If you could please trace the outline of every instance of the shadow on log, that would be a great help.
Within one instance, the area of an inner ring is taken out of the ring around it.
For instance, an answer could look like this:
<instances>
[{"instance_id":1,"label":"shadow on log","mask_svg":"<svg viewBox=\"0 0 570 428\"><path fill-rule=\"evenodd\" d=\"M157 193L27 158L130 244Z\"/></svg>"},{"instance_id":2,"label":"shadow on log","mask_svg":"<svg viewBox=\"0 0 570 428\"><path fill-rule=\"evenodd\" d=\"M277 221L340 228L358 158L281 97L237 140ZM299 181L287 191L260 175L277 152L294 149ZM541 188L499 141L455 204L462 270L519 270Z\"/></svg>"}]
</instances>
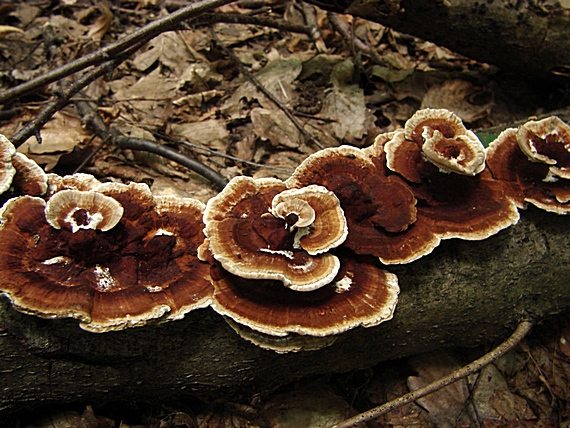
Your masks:
<instances>
[{"instance_id":1,"label":"shadow on log","mask_svg":"<svg viewBox=\"0 0 570 428\"><path fill-rule=\"evenodd\" d=\"M315 0L308 1L330 11L345 13L364 18L449 48L472 59L493 64L506 71L512 71L520 75L537 79L551 79L557 77L570 78L570 45L568 37L570 33L570 11L567 6L562 6L557 2L516 1L504 0L473 2L468 0L338 0L330 2Z\"/></svg>"},{"instance_id":2,"label":"shadow on log","mask_svg":"<svg viewBox=\"0 0 570 428\"><path fill-rule=\"evenodd\" d=\"M207 308L190 313L184 320L122 331L98 334L82 331L75 320L46 320L16 312L5 298L0 301L0 356L1 414L57 403L101 403L117 400L164 402L187 395L214 398L239 393L251 394L270 390L308 375L348 371L373 365L382 361L449 346L474 346L507 337L521 319L528 317L540 319L570 309L569 264L570 248L568 218L539 211L531 207L522 213L520 223L484 241L474 242L451 240L445 242L430 255L409 265L388 267L399 276L401 290L400 301L393 320L370 329L358 328L342 335L334 345L322 350L281 355L260 349L238 337L222 318Z\"/></svg>"}]
</instances>

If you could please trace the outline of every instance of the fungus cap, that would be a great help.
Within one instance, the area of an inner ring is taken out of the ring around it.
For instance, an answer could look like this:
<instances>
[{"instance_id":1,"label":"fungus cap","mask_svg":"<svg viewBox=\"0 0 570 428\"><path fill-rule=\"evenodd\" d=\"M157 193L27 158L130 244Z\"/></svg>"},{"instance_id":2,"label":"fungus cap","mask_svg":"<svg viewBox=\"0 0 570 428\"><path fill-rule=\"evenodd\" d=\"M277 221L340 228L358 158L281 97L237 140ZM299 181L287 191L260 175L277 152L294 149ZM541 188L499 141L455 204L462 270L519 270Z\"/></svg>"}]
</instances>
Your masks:
<instances>
[{"instance_id":1,"label":"fungus cap","mask_svg":"<svg viewBox=\"0 0 570 428\"><path fill-rule=\"evenodd\" d=\"M338 271L340 265L337 257L331 254L312 255L304 249L305 245L312 250L311 245L327 237L321 234L321 227L332 226L320 223L319 216L327 219L328 211L315 206L315 219L312 227L298 235L297 227L291 227L287 220L272 215L273 201L276 196L287 189L282 181L275 179L255 179L247 177L235 177L218 195L208 201L204 214L205 234L209 241L209 248L214 258L219 261L226 270L243 278L279 280L287 287L297 291L310 291L321 287L332 281ZM329 230L328 236L339 236L337 231ZM316 199L307 194L306 201ZM337 223L336 227L341 228L342 224ZM299 248L294 247L296 243L300 243ZM312 235L319 239L312 240Z\"/></svg>"},{"instance_id":2,"label":"fungus cap","mask_svg":"<svg viewBox=\"0 0 570 428\"><path fill-rule=\"evenodd\" d=\"M277 337L284 337L290 334L296 334L322 337L336 335L359 326L372 327L392 318L398 300L399 288L396 275L381 269L374 264L356 257L349 257L341 255L342 266L335 280L326 286L306 293L298 293L282 286L274 281L245 279L232 275L217 265L212 266L212 277L215 289L212 304L212 308L219 313L258 332Z\"/></svg>"},{"instance_id":3,"label":"fungus cap","mask_svg":"<svg viewBox=\"0 0 570 428\"><path fill-rule=\"evenodd\" d=\"M16 173L16 169L14 167L12 163L12 159L16 151L15 147L13 145L4 135L0 134L0 194L4 193L10 188L13 179Z\"/></svg>"},{"instance_id":4,"label":"fungus cap","mask_svg":"<svg viewBox=\"0 0 570 428\"><path fill-rule=\"evenodd\" d=\"M428 108L419 110L406 122L404 129L405 139L416 142L420 148L425 159L438 167L441 172L462 174L471 176L477 174L485 168L485 148L474 133L467 130L458 116L446 109L432 109Z\"/></svg>"},{"instance_id":5,"label":"fungus cap","mask_svg":"<svg viewBox=\"0 0 570 428\"><path fill-rule=\"evenodd\" d=\"M476 135L472 132L468 131L463 135L459 135L454 138L445 138L440 131L434 130L431 136L427 136L422 147L422 152L426 159L438 167L441 172L450 173L455 173L464 175L473 176L481 172L485 167L485 149Z\"/></svg>"},{"instance_id":6,"label":"fungus cap","mask_svg":"<svg viewBox=\"0 0 570 428\"><path fill-rule=\"evenodd\" d=\"M407 230L416 220L416 200L409 186L401 179L395 176L387 177L371 158L370 151L364 152L356 147L342 146L322 150L308 157L295 171L287 182L287 186L300 188L315 184L325 187L337 196L347 219L348 235L342 246L350 248L359 254L373 255L379 257L385 249L395 250L390 243L394 234Z\"/></svg>"},{"instance_id":7,"label":"fungus cap","mask_svg":"<svg viewBox=\"0 0 570 428\"><path fill-rule=\"evenodd\" d=\"M16 152L12 159L12 163L16 171L13 181L14 186L18 194L34 196L41 196L46 194L48 190L48 177L44 170L33 160L20 152Z\"/></svg>"},{"instance_id":8,"label":"fungus cap","mask_svg":"<svg viewBox=\"0 0 570 428\"><path fill-rule=\"evenodd\" d=\"M45 218L46 201L36 197L25 196L9 200L1 211L2 223L0 227L0 269L3 273L0 290L9 297L15 308L23 312L46 318L72 317L81 320L80 326L87 331L102 332L143 325L152 320L164 321L178 319L191 310L209 305L213 291L209 275L210 265L197 260L197 248L204 240L202 219L203 205L198 201L183 199L178 201L162 198L154 199L146 185L121 185L113 183L100 189L104 196L119 200L124 209L124 214L117 225L108 231L80 228L73 233L65 227L56 230Z\"/></svg>"},{"instance_id":9,"label":"fungus cap","mask_svg":"<svg viewBox=\"0 0 570 428\"><path fill-rule=\"evenodd\" d=\"M117 225L121 218L124 210L120 203L113 198L94 191L63 190L53 195L47 203L45 214L47 222L57 229L65 228L74 233L81 229L98 229L104 231L110 230Z\"/></svg>"},{"instance_id":10,"label":"fungus cap","mask_svg":"<svg viewBox=\"0 0 570 428\"><path fill-rule=\"evenodd\" d=\"M272 201L271 211L275 217L283 218L287 223L291 222L290 227L298 228L294 243L295 248L302 248L312 255L320 254L338 246L344 242L348 234L348 229L345 217L339 201L335 194L322 186L312 185L298 189L286 190L276 195Z\"/></svg>"},{"instance_id":11,"label":"fungus cap","mask_svg":"<svg viewBox=\"0 0 570 428\"><path fill-rule=\"evenodd\" d=\"M570 212L569 196L570 192L570 180L551 175L551 164L539 162L529 160L528 156L521 150L518 135L518 130L514 128L507 128L487 147L487 161L488 167L494 177L503 185L505 193L520 209L525 209L528 202L541 209L563 215Z\"/></svg>"},{"instance_id":12,"label":"fungus cap","mask_svg":"<svg viewBox=\"0 0 570 428\"><path fill-rule=\"evenodd\" d=\"M520 148L530 161L544 163L550 166L549 171L556 176L561 178L570 179L570 126L554 115L541 120L535 121L530 121L522 125L518 130L516 138Z\"/></svg>"}]
</instances>

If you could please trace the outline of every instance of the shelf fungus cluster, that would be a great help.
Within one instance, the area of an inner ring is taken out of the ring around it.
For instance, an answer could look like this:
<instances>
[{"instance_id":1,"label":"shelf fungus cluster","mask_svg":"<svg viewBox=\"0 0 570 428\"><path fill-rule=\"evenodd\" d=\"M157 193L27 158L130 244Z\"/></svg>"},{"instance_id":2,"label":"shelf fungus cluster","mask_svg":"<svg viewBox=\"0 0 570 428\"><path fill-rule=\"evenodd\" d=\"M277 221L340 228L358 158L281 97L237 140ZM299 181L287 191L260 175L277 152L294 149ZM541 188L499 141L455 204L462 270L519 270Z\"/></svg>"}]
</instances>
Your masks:
<instances>
[{"instance_id":1,"label":"shelf fungus cluster","mask_svg":"<svg viewBox=\"0 0 570 428\"><path fill-rule=\"evenodd\" d=\"M63 177L45 173L30 160L19 155L5 137L0 137L0 187L6 201L0 211L0 289L19 311L47 318L77 317L85 331L102 332L183 318L189 310L211 306L239 335L261 347L280 352L319 349L334 342L338 335L352 328L375 326L393 317L400 290L396 276L383 269L383 265L410 263L432 252L443 239L482 240L516 223L528 203L560 215L570 212L570 127L555 116L504 131L487 149L454 113L441 109L423 109L414 114L400 130L379 135L372 146L363 149L347 146L324 149L308 157L286 181L237 177L205 205L193 199L153 196L146 184L102 183L86 173Z\"/></svg>"},{"instance_id":2,"label":"shelf fungus cluster","mask_svg":"<svg viewBox=\"0 0 570 428\"><path fill-rule=\"evenodd\" d=\"M568 214L570 210L570 127L557 117L551 117L538 121L530 121L518 128L509 128L502 132L495 141L491 143L487 150L488 166L493 176L505 184L507 195L516 203L519 208L524 208L530 203L544 210L560 214Z\"/></svg>"},{"instance_id":3,"label":"shelf fungus cluster","mask_svg":"<svg viewBox=\"0 0 570 428\"><path fill-rule=\"evenodd\" d=\"M88 177L84 175L79 179L61 179L59 190L45 199L26 195L11 199L5 203L0 212L0 270L3 274L0 287L19 311L47 318L78 318L83 329L95 332L105 332L146 324L150 319L170 320L181 319L189 310L209 306L212 294L209 266L197 259L197 248L203 241L202 221L203 203L190 199L163 197L153 197L147 185L139 184L97 183L93 178L91 190L78 190L71 185Z\"/></svg>"},{"instance_id":4,"label":"shelf fungus cluster","mask_svg":"<svg viewBox=\"0 0 570 428\"><path fill-rule=\"evenodd\" d=\"M331 343L338 334L358 326L372 326L392 318L399 291L396 277L364 259L346 256L347 251L340 248L348 236L348 225L338 197L331 191L321 185L309 185L291 189L281 180L238 177L232 180L220 194L208 201L204 215L206 241L200 252L201 259L212 261L211 275L215 289L212 302L213 309L228 318L232 327L243 337L262 347L284 352L302 349L316 349Z\"/></svg>"}]
</instances>

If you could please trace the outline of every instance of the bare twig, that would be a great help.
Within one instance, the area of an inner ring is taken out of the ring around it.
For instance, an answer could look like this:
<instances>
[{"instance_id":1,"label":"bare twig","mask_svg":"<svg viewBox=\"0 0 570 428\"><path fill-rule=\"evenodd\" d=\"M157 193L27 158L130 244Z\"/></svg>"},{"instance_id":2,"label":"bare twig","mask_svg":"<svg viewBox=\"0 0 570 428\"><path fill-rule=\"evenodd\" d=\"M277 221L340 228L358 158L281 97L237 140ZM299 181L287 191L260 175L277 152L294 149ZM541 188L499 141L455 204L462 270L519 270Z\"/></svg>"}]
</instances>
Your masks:
<instances>
[{"instance_id":1,"label":"bare twig","mask_svg":"<svg viewBox=\"0 0 570 428\"><path fill-rule=\"evenodd\" d=\"M138 150L153 153L175 162L201 175L207 179L219 189L223 189L229 181L214 170L203 164L175 150L148 140L137 138L126 137L121 135L115 134L114 141L116 146L123 149Z\"/></svg>"},{"instance_id":2,"label":"bare twig","mask_svg":"<svg viewBox=\"0 0 570 428\"><path fill-rule=\"evenodd\" d=\"M60 110L68 103L70 98L99 77L113 70L117 64L118 60L112 60L100 65L87 73L67 88L60 93L56 94L52 101L45 105L39 114L12 136L11 140L15 147L18 147L33 135L38 135L40 128L48 122L56 112Z\"/></svg>"},{"instance_id":3,"label":"bare twig","mask_svg":"<svg viewBox=\"0 0 570 428\"><path fill-rule=\"evenodd\" d=\"M448 375L422 388L404 395L394 400L372 409L366 412L359 414L331 427L332 428L348 428L377 417L390 411L430 394L443 388L480 370L487 365L491 363L512 349L523 339L533 326L533 323L529 321L521 321L512 335L498 346L484 356Z\"/></svg>"},{"instance_id":4,"label":"bare twig","mask_svg":"<svg viewBox=\"0 0 570 428\"><path fill-rule=\"evenodd\" d=\"M215 150L192 143L188 141L178 140L174 139L163 134L158 133L153 131L149 131L156 137L161 138L165 140L173 143L182 145L187 146L195 150L202 151L210 155L216 156L228 159L248 165L256 167L270 169L288 173L290 174L293 173L293 170L253 162L243 159L222 153Z\"/></svg>"},{"instance_id":5,"label":"bare twig","mask_svg":"<svg viewBox=\"0 0 570 428\"><path fill-rule=\"evenodd\" d=\"M373 61L378 64L383 64L384 62L376 50L368 45L355 35L353 35L351 31L345 23L337 14L332 12L328 12L327 16L330 22L335 29L337 31L341 34L343 38L347 40L350 44L364 53L372 57Z\"/></svg>"},{"instance_id":6,"label":"bare twig","mask_svg":"<svg viewBox=\"0 0 570 428\"><path fill-rule=\"evenodd\" d=\"M212 27L210 27L210 32L215 42L240 68L244 74L254 85L261 92L280 109L281 109L299 131L307 143L312 142L320 148L324 148L312 134L305 130L303 126L287 108L281 104L277 98L262 85L235 55L235 54L220 41Z\"/></svg>"},{"instance_id":7,"label":"bare twig","mask_svg":"<svg viewBox=\"0 0 570 428\"><path fill-rule=\"evenodd\" d=\"M109 135L108 136L101 140L101 141L97 146L80 164L73 172L74 174L80 172L95 156L109 141L111 141L112 137L113 136Z\"/></svg>"},{"instance_id":8,"label":"bare twig","mask_svg":"<svg viewBox=\"0 0 570 428\"><path fill-rule=\"evenodd\" d=\"M107 61L134 45L146 42L161 33L175 28L179 24L188 19L215 8L232 2L234 0L202 0L191 4L155 21L112 43L65 65L55 69L29 81L0 93L0 103L4 103L22 96L92 65L99 64Z\"/></svg>"},{"instance_id":9,"label":"bare twig","mask_svg":"<svg viewBox=\"0 0 570 428\"><path fill-rule=\"evenodd\" d=\"M201 175L208 180L219 189L223 189L227 183L227 179L211 168L175 150L148 140L123 136L120 132L114 129L109 129L104 123L98 114L88 101L80 100L75 100L74 103L85 123L95 134L104 139L110 136L116 146L123 149L138 150L153 153L173 161Z\"/></svg>"},{"instance_id":10,"label":"bare twig","mask_svg":"<svg viewBox=\"0 0 570 428\"><path fill-rule=\"evenodd\" d=\"M184 27L196 25L210 25L216 23L228 23L239 24L256 25L293 33L298 33L305 34L313 38L315 37L315 31L313 27L293 24L287 22L274 20L273 19L234 13L208 13L200 16L199 19L193 19L183 24Z\"/></svg>"}]
</instances>

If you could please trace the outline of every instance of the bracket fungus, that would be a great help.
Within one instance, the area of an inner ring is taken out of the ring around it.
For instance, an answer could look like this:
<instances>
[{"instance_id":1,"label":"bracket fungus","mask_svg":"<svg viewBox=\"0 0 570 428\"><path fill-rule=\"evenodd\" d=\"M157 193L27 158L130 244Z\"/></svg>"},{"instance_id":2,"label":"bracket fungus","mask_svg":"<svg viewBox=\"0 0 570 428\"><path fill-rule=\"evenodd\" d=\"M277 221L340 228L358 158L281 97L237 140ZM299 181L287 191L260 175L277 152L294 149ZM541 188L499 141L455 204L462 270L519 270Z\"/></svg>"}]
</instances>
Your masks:
<instances>
[{"instance_id":1,"label":"bracket fungus","mask_svg":"<svg viewBox=\"0 0 570 428\"><path fill-rule=\"evenodd\" d=\"M142 325L153 319L167 320L178 319L191 309L209 306L213 290L209 275L210 266L197 259L197 247L203 242L202 221L203 203L190 199L154 198L146 185L105 183L87 192L69 190L54 194L48 202L36 197L24 196L9 200L0 211L0 269L3 273L0 289L20 311L46 318L74 317L80 320L82 329L95 332L104 332ZM116 214L111 212L121 206L124 214L117 220ZM110 222L106 221L108 215L114 219ZM72 206L71 210L60 208Z\"/></svg>"},{"instance_id":2,"label":"bracket fungus","mask_svg":"<svg viewBox=\"0 0 570 428\"><path fill-rule=\"evenodd\" d=\"M243 337L259 346L279 352L288 352L303 349L316 349L332 344L336 335L359 326L372 327L392 318L398 298L399 290L396 276L379 268L373 264L356 256L348 257L341 255L341 268L334 281L316 290L300 293L282 286L279 282L268 280L254 280L241 278L231 274L216 264L212 264L212 277L215 289L212 306L215 311L231 319L233 328Z\"/></svg>"},{"instance_id":3,"label":"bracket fungus","mask_svg":"<svg viewBox=\"0 0 570 428\"><path fill-rule=\"evenodd\" d=\"M522 150L522 146L528 146L529 139L520 137L528 135L528 131L521 132L515 128L507 128L487 147L487 164L494 178L500 181L503 185L507 196L516 203L518 207L522 209L526 208L527 203L531 203L541 209L559 214L566 214L570 212L570 180L557 175L561 169L560 165L553 170L552 162L541 162L547 160L542 156L533 156L531 161L526 152ZM552 125L555 121L549 121Z\"/></svg>"},{"instance_id":4,"label":"bracket fungus","mask_svg":"<svg viewBox=\"0 0 570 428\"><path fill-rule=\"evenodd\" d=\"M483 170L485 166L485 149L475 134L465 128L460 118L450 111L445 109L432 109L428 108L417 111L406 123L404 129L404 136L406 141L415 142L425 160L435 165L442 172L474 176ZM386 146L387 157L390 152L392 157L398 158L397 149L394 143Z\"/></svg>"},{"instance_id":5,"label":"bracket fungus","mask_svg":"<svg viewBox=\"0 0 570 428\"><path fill-rule=\"evenodd\" d=\"M14 167L12 163L12 159L16 151L15 147L13 145L4 135L0 134L0 194L4 193L10 188L13 179L16 173L16 169Z\"/></svg>"},{"instance_id":6,"label":"bracket fungus","mask_svg":"<svg viewBox=\"0 0 570 428\"><path fill-rule=\"evenodd\" d=\"M565 123L559 118L554 115L538 121L530 121L521 126L518 130L516 138L520 148L530 161L549 165L549 171L554 176L552 180L559 178L570 179L570 126Z\"/></svg>"},{"instance_id":7,"label":"bracket fungus","mask_svg":"<svg viewBox=\"0 0 570 428\"><path fill-rule=\"evenodd\" d=\"M44 170L33 160L20 152L16 152L12 159L12 163L16 171L13 181L13 185L15 188L15 193L19 195L42 196L46 194L48 190L48 177Z\"/></svg>"},{"instance_id":8,"label":"bracket fungus","mask_svg":"<svg viewBox=\"0 0 570 428\"><path fill-rule=\"evenodd\" d=\"M407 230L416 222L416 199L407 185L398 176L386 177L376 166L365 152L351 146L342 146L322 150L310 156L300 165L286 182L289 187L300 188L316 184L325 187L337 196L347 219L349 233L343 245L353 250L358 254L378 256L383 262L401 258L401 251L413 253L420 251L412 241L394 243L393 236Z\"/></svg>"},{"instance_id":9,"label":"bracket fungus","mask_svg":"<svg viewBox=\"0 0 570 428\"><path fill-rule=\"evenodd\" d=\"M474 240L484 239L517 222L520 217L515 204L506 196L502 185L485 170L485 150L475 135L464 127L460 119L451 112L441 109L427 109L419 111L406 122L404 129L387 134L382 134L377 137L373 146L365 151L378 167L384 160L386 174L390 177L399 177L403 179L418 202L416 220L408 229L392 236L393 242L401 244L401 252L389 259L381 257L383 263L407 263L431 252L444 239L456 238ZM417 251L409 252L410 242L416 242Z\"/></svg>"},{"instance_id":10,"label":"bracket fungus","mask_svg":"<svg viewBox=\"0 0 570 428\"><path fill-rule=\"evenodd\" d=\"M53 195L48 201L45 210L45 217L47 222L56 229L66 228L74 233L81 229L91 229L104 231L108 231L117 225L123 214L123 207L114 199L101 193L93 191L63 190Z\"/></svg>"},{"instance_id":11,"label":"bracket fungus","mask_svg":"<svg viewBox=\"0 0 570 428\"><path fill-rule=\"evenodd\" d=\"M284 183L276 179L254 179L247 177L236 177L215 197L208 201L204 214L205 232L212 255L228 271L243 278L279 280L287 287L297 291L310 291L330 283L339 270L340 264L337 257L327 252L331 248L338 246L346 238L347 228L343 212L335 194L315 185L303 190L288 191Z\"/></svg>"}]
</instances>

